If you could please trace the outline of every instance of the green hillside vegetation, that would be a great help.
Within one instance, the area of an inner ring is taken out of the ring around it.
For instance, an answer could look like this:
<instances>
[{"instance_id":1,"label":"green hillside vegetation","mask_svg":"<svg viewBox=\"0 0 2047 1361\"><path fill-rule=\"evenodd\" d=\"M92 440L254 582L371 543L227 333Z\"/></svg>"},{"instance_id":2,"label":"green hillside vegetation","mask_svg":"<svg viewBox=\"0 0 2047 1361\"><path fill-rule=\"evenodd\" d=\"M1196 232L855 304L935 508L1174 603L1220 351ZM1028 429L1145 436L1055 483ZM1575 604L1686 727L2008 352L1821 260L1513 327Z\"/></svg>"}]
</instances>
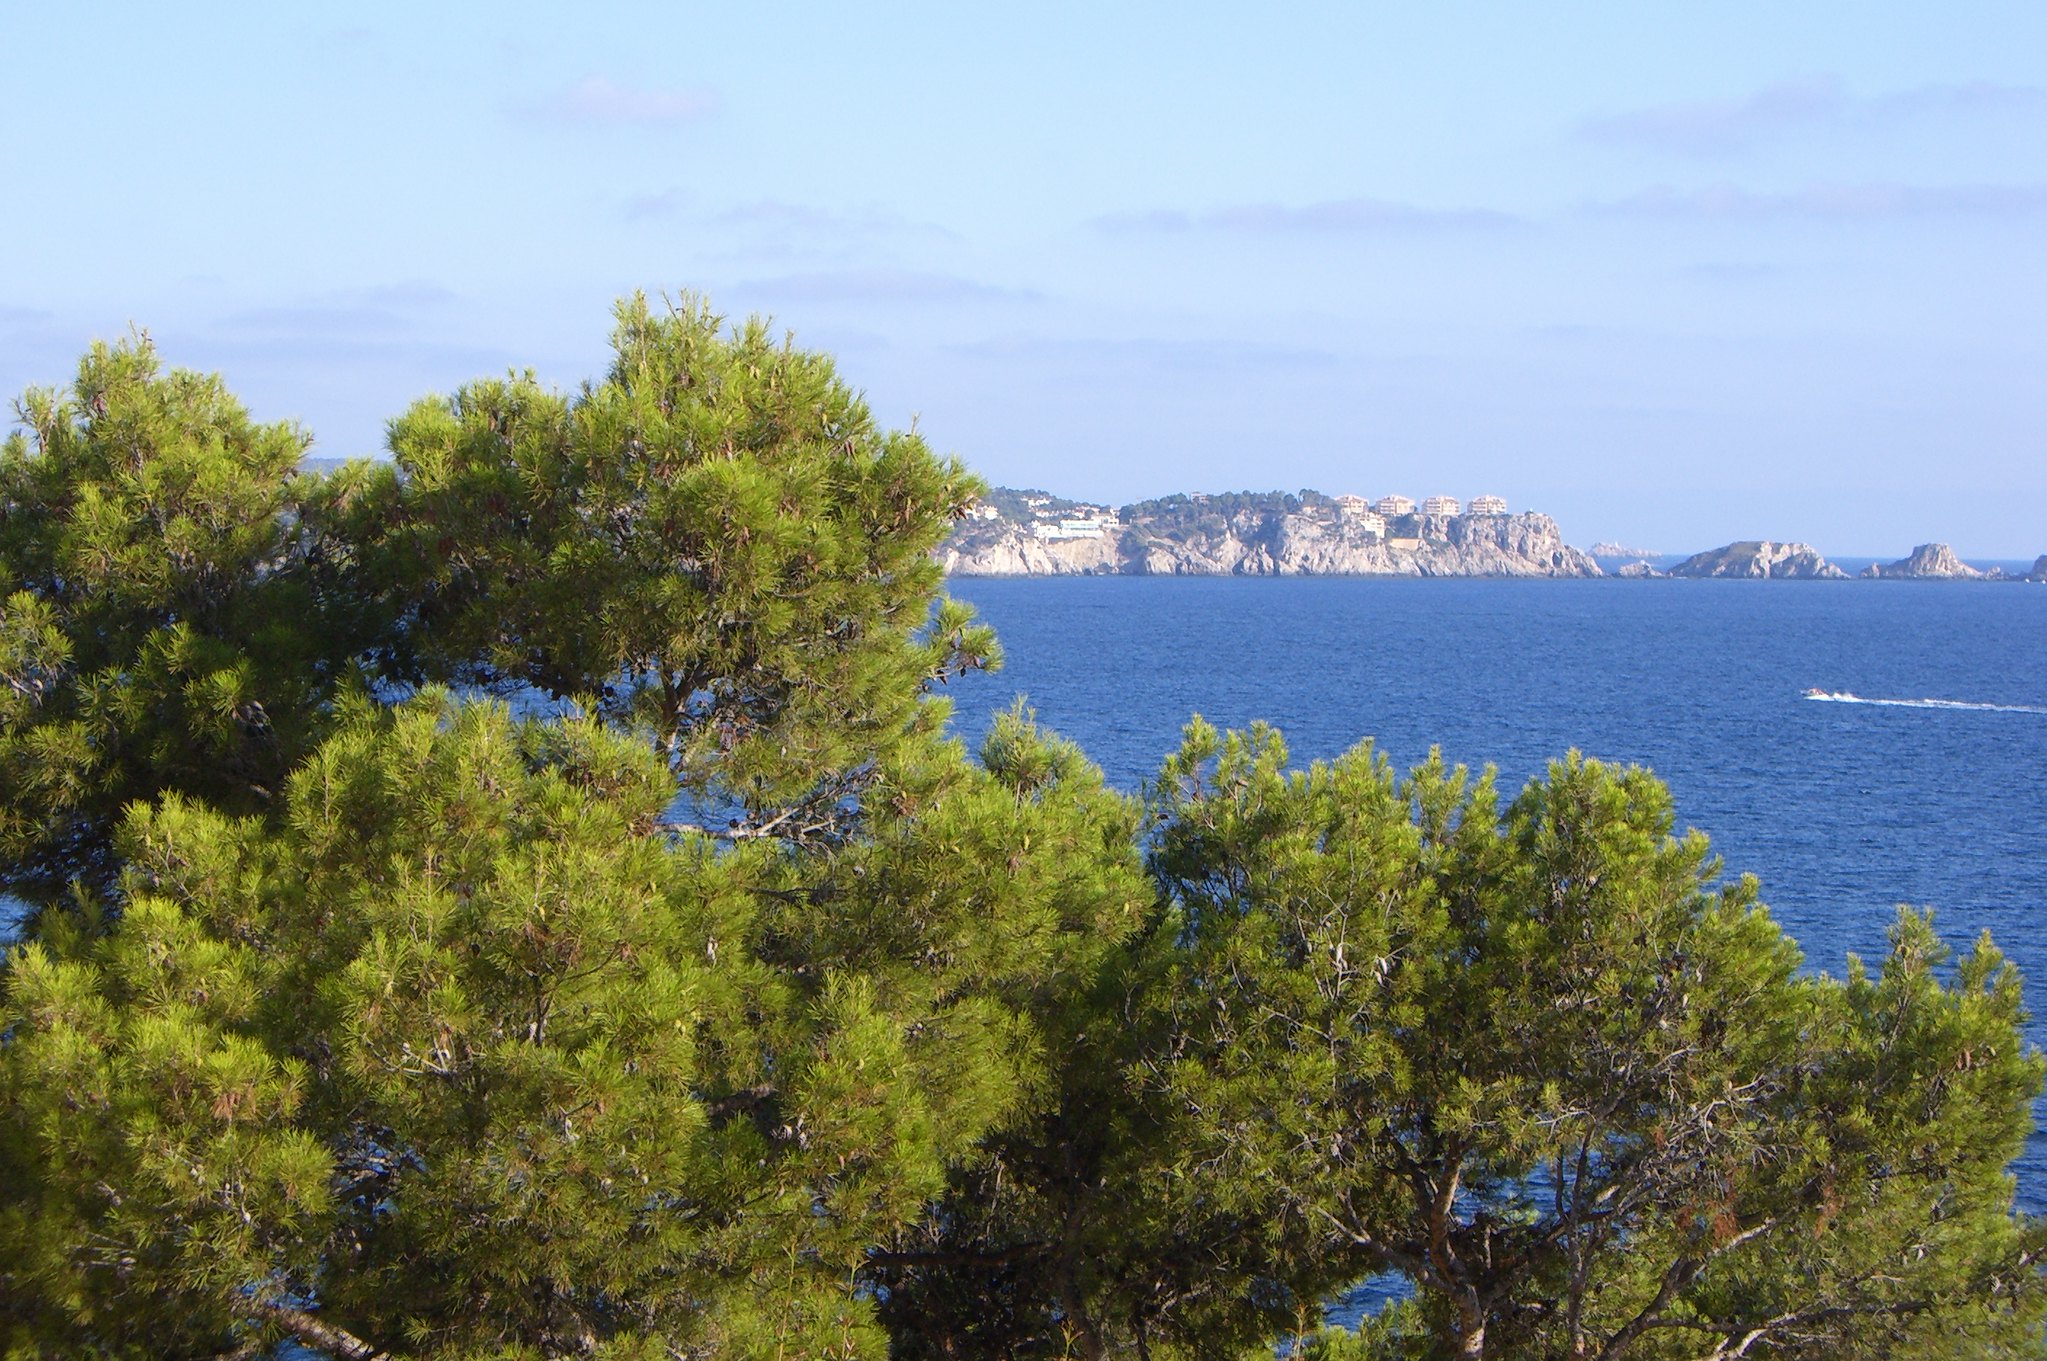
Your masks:
<instances>
[{"instance_id":1,"label":"green hillside vegetation","mask_svg":"<svg viewBox=\"0 0 2047 1361\"><path fill-rule=\"evenodd\" d=\"M1319 493L1305 490L1299 493L1247 491L1192 495L1181 493L1134 503L1121 510L1126 521L1141 523L1163 530L1194 527L1207 523L1220 524L1243 517L1275 517L1299 513L1306 508L1333 509L1333 501Z\"/></svg>"},{"instance_id":2,"label":"green hillside vegetation","mask_svg":"<svg viewBox=\"0 0 2047 1361\"><path fill-rule=\"evenodd\" d=\"M290 1344L333 1358L1003 1358L1865 1358L2041 1355L2043 1226L2014 1213L2012 1177L2044 1066L2022 1041L2019 978L1987 939L1951 960L1923 915L1902 910L1884 960L1813 974L1744 878L1729 878L1651 774L1565 755L1518 793L1435 760L1399 773L1369 746L1301 770L1271 729L1221 734L1195 718L1141 798L1110 790L1084 753L1012 710L973 753L949 733L946 681L1000 663L995 638L941 591L933 551L986 488L914 434L883 430L827 358L682 300L618 304L610 371L567 394L515 373L421 400L391 424L391 462L303 470L304 431L254 422L218 379L163 367L146 335L91 348L69 389L28 392L0 459L0 888L32 909L0 972L0 1357L257 1358ZM1311 502L1281 493L1167 499L1124 509L1158 531ZM1319 1326L1328 1301L1375 1274L1412 1292L1356 1333Z\"/></svg>"},{"instance_id":3,"label":"green hillside vegetation","mask_svg":"<svg viewBox=\"0 0 2047 1361\"><path fill-rule=\"evenodd\" d=\"M1124 505L1116 512L1126 525L1137 526L1162 535L1199 530L1219 530L1229 522L1246 518L1273 518L1310 511L1335 512L1334 498L1305 488L1297 493L1277 492L1178 493ZM1042 491L995 487L986 489L978 499L996 509L1006 523L1027 525L1040 518L1057 518L1088 508L1091 504L1054 496Z\"/></svg>"},{"instance_id":4,"label":"green hillside vegetation","mask_svg":"<svg viewBox=\"0 0 2047 1361\"><path fill-rule=\"evenodd\" d=\"M1077 511L1082 503L1054 495L1040 489L1018 489L991 486L984 489L979 498L981 502L994 507L1006 522L1027 524L1040 515L1057 516Z\"/></svg>"}]
</instances>

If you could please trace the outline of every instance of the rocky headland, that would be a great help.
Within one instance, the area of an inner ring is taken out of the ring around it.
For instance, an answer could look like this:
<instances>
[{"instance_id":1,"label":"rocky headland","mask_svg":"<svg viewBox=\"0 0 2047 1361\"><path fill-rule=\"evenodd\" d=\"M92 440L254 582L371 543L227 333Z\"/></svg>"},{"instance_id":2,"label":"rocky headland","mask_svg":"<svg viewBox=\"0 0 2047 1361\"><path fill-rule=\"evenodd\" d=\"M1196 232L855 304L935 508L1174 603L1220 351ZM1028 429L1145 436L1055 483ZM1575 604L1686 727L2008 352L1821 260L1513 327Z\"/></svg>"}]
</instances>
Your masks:
<instances>
[{"instance_id":1,"label":"rocky headland","mask_svg":"<svg viewBox=\"0 0 2047 1361\"><path fill-rule=\"evenodd\" d=\"M1801 543L1780 543L1769 541L1742 541L1694 555L1669 569L1667 576L1683 578L1784 579L1843 579L1848 574L1830 563L1809 545Z\"/></svg>"},{"instance_id":2,"label":"rocky headland","mask_svg":"<svg viewBox=\"0 0 2047 1361\"><path fill-rule=\"evenodd\" d=\"M1541 513L1365 517L1318 493L1249 493L1169 497L1115 509L998 489L985 508L962 523L938 554L948 574L971 576L1111 574L1140 575L1597 577L1603 573L1590 556L1564 543L1556 522Z\"/></svg>"}]
</instances>

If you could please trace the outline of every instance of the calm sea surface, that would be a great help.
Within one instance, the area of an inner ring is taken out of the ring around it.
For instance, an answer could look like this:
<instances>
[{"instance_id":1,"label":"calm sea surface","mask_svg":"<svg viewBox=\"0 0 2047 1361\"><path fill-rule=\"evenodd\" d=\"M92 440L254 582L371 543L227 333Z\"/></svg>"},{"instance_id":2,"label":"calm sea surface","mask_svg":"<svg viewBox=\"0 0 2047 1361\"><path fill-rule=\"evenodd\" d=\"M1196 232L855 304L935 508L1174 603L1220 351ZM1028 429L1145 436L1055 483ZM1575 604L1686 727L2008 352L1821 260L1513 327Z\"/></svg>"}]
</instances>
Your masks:
<instances>
[{"instance_id":1,"label":"calm sea surface","mask_svg":"<svg viewBox=\"0 0 2047 1361\"><path fill-rule=\"evenodd\" d=\"M1935 907L1941 934L1963 946L1986 928L2026 973L2034 1043L2047 1046L2047 587L2002 583L1105 578L955 579L948 586L996 627L1009 659L1000 673L955 684L956 727L973 738L1019 693L1045 724L1080 742L1118 786L1133 790L1154 773L1192 712L1226 728L1262 718L1282 727L1297 763L1336 755L1368 735L1402 769L1439 745L1449 761L1498 767L1505 797L1567 750L1650 767L1673 788L1680 825L1708 832L1729 873L1755 873L1773 913L1804 946L1809 967L1839 974L1848 951L1877 959L1897 903ZM2047 1137L2036 1133L2018 1170L2026 1207L2047 1211ZM1811 687L1854 699L1805 699Z\"/></svg>"}]
</instances>

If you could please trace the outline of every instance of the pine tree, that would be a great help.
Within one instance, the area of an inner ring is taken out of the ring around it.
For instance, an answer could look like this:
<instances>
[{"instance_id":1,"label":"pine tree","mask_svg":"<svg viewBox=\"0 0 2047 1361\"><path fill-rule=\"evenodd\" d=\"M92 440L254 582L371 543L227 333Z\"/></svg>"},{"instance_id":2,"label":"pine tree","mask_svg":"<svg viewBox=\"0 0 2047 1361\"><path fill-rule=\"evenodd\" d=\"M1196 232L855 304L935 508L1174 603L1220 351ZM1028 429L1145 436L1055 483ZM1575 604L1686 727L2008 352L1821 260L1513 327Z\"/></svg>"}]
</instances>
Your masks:
<instances>
[{"instance_id":1,"label":"pine tree","mask_svg":"<svg viewBox=\"0 0 2047 1361\"><path fill-rule=\"evenodd\" d=\"M758 318L733 329L691 297L658 310L639 295L618 304L611 372L569 397L543 388L529 374L467 385L451 399L424 400L393 425L391 443L399 473L373 555L384 591L408 602L412 675L505 691L536 691L649 733L665 753L708 829L813 841L834 837L876 752L913 724L924 686L993 660L993 636L958 605L933 606L941 576L931 553L982 486L956 461L936 458L919 435L882 430L827 357L778 340Z\"/></svg>"},{"instance_id":2,"label":"pine tree","mask_svg":"<svg viewBox=\"0 0 2047 1361\"><path fill-rule=\"evenodd\" d=\"M338 1356L881 1355L867 1255L919 1219L984 1136L1035 1108L1064 1006L1144 916L1135 812L1076 751L1009 715L977 763L942 733L947 709L926 687L987 651L965 611L937 604L928 551L971 482L912 438L878 435L823 361L786 347L760 352L758 325L724 341L701 311L654 323L634 301L622 343L672 342L695 358L684 386L752 383L754 362L805 391L799 417L741 391L661 446L663 484L606 501L639 466L640 433L536 458L529 471L564 495L510 514L495 472L439 480L431 459L337 481L317 554L268 551L302 577L301 602L341 582L374 605L333 604L367 639L349 663L383 682L439 674L581 698L587 713L516 722L503 706L430 688L392 710L360 687L323 692L298 769L258 799L171 784L95 834L99 875L42 918L0 977L0 1332L11 1355L251 1355L283 1338ZM760 536L704 487L776 487L770 508L793 555L735 568ZM60 580L23 593L19 674L35 677L69 641L48 617ZM755 821L696 828L675 819L678 777ZM685 669L695 700L681 711L648 706ZM572 415L628 398L606 386L558 408ZM465 535L445 553L421 537L436 517ZM844 424L820 447L805 422L820 409ZM680 536L697 544L694 564L659 566ZM167 750L190 738L183 712L160 729ZM272 529L296 530L312 516L273 508ZM275 639L242 639L260 664Z\"/></svg>"},{"instance_id":3,"label":"pine tree","mask_svg":"<svg viewBox=\"0 0 2047 1361\"><path fill-rule=\"evenodd\" d=\"M1418 1294L1378 1345L1390 1354L1593 1357L1882 1354L1918 1337L2023 1347L2039 1326L2038 1229L2014 1218L2007 1167L2023 1143L2043 1064L2021 1041L2016 975L1985 942L1943 983L1930 924L1906 912L1878 979L1810 977L1746 879L1722 887L1703 835L1676 837L1668 790L1645 772L1568 757L1499 811L1489 777L1473 784L1433 759L1401 781L1367 747L1304 772L1287 770L1283 743L1266 729L1222 739L1198 724L1164 773L1156 870L1183 923L1184 963L1158 998L1172 1039L1147 1073L1177 1114L1180 1139L1222 1184L1260 1187L1266 1220L1320 1235L1320 1260L1406 1277Z\"/></svg>"}]
</instances>

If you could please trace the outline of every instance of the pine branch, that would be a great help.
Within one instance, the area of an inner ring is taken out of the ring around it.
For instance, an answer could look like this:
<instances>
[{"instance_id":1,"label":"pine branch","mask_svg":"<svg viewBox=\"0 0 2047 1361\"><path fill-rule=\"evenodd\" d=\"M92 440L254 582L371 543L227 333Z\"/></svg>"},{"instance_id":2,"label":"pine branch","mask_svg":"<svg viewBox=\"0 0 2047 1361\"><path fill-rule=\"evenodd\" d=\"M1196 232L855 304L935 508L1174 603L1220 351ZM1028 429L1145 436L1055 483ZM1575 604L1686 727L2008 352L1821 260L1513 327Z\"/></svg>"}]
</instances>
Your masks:
<instances>
[{"instance_id":1,"label":"pine branch","mask_svg":"<svg viewBox=\"0 0 2047 1361\"><path fill-rule=\"evenodd\" d=\"M323 1322L305 1309L258 1299L239 1301L238 1307L284 1329L300 1342L329 1352L341 1361L396 1361L394 1355L338 1327Z\"/></svg>"}]
</instances>

